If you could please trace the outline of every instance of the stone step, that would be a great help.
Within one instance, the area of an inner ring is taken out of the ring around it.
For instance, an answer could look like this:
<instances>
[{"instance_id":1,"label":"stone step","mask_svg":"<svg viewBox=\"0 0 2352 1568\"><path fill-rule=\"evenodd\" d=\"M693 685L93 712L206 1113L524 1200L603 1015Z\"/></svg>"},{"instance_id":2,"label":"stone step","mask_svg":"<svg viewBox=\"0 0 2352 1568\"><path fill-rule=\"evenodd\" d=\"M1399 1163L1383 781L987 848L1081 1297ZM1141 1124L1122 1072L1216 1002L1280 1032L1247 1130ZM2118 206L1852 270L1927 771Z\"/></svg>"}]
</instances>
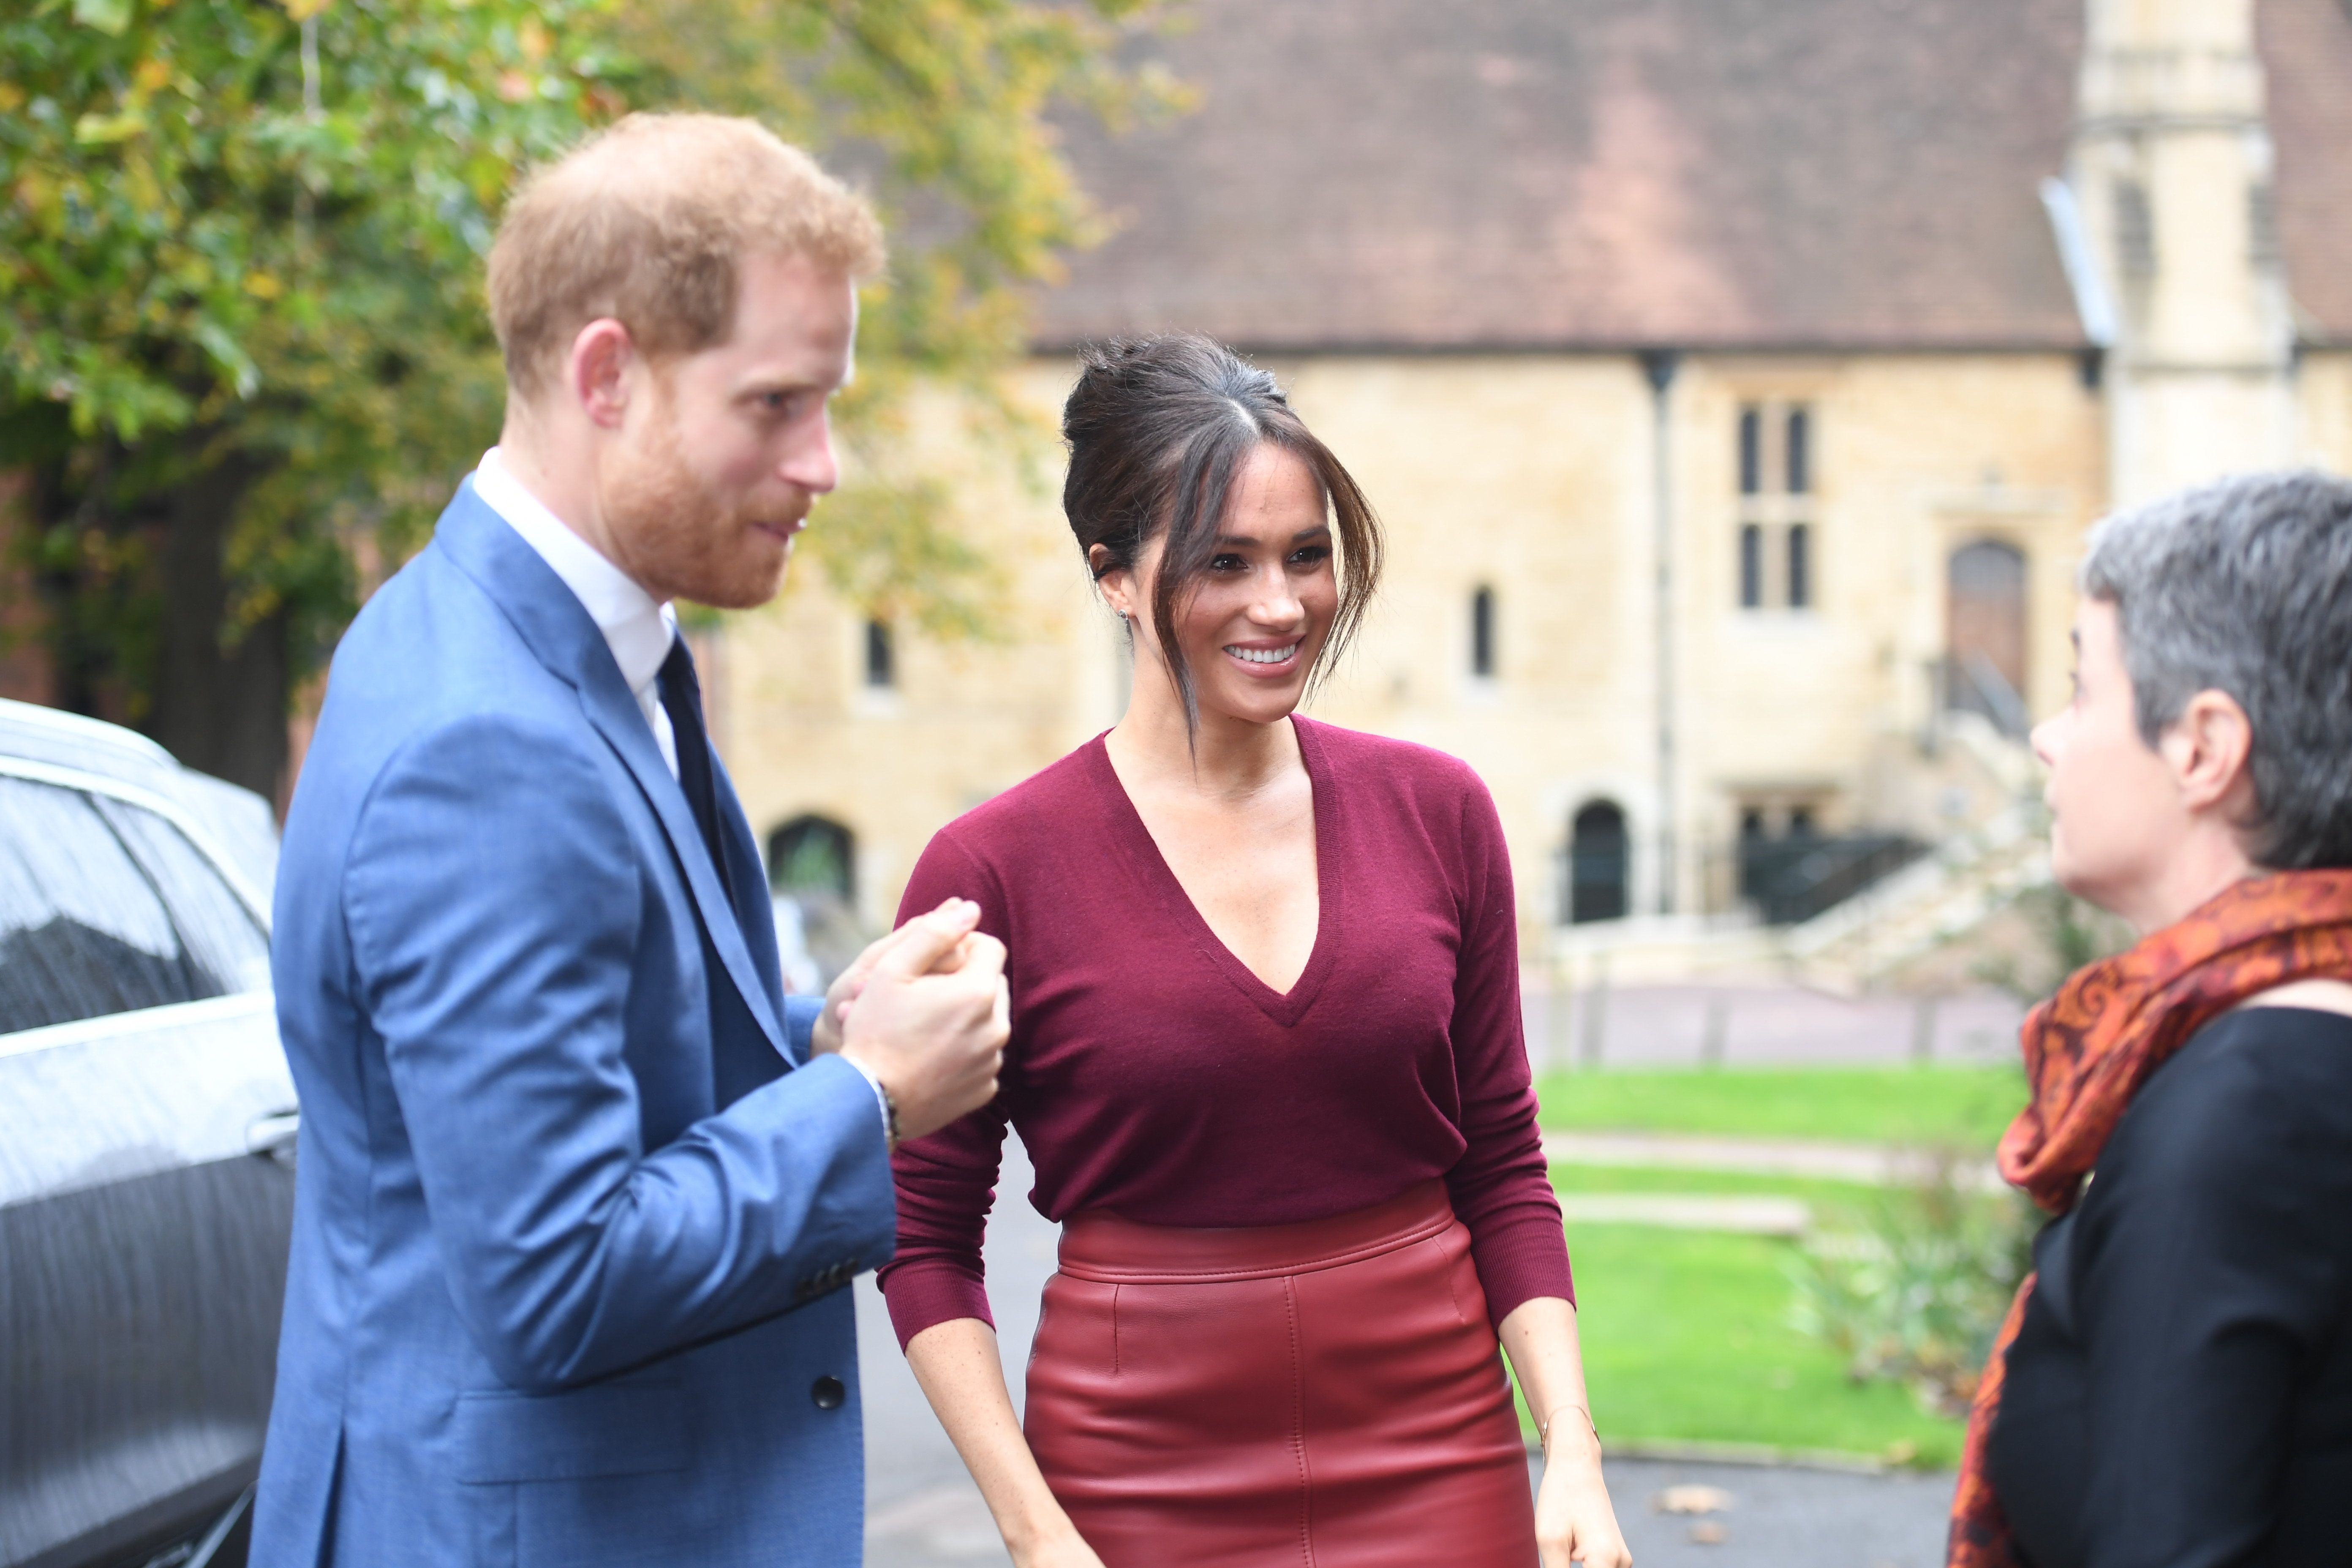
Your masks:
<instances>
[{"instance_id":1,"label":"stone step","mask_svg":"<svg viewBox=\"0 0 2352 1568\"><path fill-rule=\"evenodd\" d=\"M1578 1225L1630 1225L1664 1228L1727 1232L1795 1239L1803 1236L1811 1226L1811 1209L1801 1200L1781 1197L1649 1194L1561 1194L1559 1197L1564 1220L1571 1234Z\"/></svg>"},{"instance_id":2,"label":"stone step","mask_svg":"<svg viewBox=\"0 0 2352 1568\"><path fill-rule=\"evenodd\" d=\"M1870 1185L1910 1185L1932 1179L1937 1172L1935 1156L1915 1148L1794 1140L1758 1140L1633 1132L1547 1132L1541 1141L1546 1159L1551 1164L1700 1171L1745 1175L1844 1182ZM2003 1184L1989 1161L1970 1161L1954 1173L1974 1190L1996 1191Z\"/></svg>"}]
</instances>

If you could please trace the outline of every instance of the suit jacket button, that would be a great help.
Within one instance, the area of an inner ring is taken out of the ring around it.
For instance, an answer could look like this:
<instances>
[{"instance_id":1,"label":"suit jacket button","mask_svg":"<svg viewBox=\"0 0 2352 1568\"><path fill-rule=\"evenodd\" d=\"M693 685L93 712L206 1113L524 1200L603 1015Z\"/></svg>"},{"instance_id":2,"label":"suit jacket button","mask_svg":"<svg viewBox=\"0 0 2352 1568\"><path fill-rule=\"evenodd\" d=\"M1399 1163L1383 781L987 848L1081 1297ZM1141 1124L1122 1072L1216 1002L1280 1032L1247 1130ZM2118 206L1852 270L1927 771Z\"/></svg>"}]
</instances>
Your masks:
<instances>
[{"instance_id":1,"label":"suit jacket button","mask_svg":"<svg viewBox=\"0 0 2352 1568\"><path fill-rule=\"evenodd\" d=\"M828 1411L838 1409L845 1402L846 1391L843 1383L834 1376L824 1375L815 1379L811 1387L811 1397L817 1409Z\"/></svg>"}]
</instances>

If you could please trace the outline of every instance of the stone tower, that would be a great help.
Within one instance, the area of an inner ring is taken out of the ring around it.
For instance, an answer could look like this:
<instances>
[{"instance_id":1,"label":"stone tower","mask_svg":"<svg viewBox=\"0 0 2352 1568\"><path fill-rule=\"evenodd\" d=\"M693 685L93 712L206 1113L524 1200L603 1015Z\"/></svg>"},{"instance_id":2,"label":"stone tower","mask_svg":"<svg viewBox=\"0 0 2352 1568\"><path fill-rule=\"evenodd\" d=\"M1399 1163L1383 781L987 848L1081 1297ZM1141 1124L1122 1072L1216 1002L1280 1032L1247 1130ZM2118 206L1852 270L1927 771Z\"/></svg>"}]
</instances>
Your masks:
<instances>
[{"instance_id":1,"label":"stone tower","mask_svg":"<svg viewBox=\"0 0 2352 1568\"><path fill-rule=\"evenodd\" d=\"M2120 507L2220 474L2297 462L2294 322L2276 236L2263 68L2254 47L2254 0L2090 0L2068 183L2076 212L2076 281L2094 337L2108 337L2110 505Z\"/></svg>"}]
</instances>

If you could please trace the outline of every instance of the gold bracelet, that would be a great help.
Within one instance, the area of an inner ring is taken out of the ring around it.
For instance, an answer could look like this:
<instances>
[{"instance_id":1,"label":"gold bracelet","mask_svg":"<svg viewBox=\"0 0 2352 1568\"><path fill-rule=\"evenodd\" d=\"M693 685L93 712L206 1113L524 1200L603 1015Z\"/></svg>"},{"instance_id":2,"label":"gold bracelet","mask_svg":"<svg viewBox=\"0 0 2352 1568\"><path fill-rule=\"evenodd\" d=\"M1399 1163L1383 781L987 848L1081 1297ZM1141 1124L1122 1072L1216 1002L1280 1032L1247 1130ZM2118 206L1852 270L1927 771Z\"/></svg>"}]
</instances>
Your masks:
<instances>
[{"instance_id":1,"label":"gold bracelet","mask_svg":"<svg viewBox=\"0 0 2352 1568\"><path fill-rule=\"evenodd\" d=\"M1539 1445L1548 1452L1549 1432L1559 1411L1572 1409L1584 1415L1597 1448L1600 1444L1597 1429L1590 1412L1584 1405L1571 1404L1555 1407L1551 1413L1538 1422Z\"/></svg>"}]
</instances>

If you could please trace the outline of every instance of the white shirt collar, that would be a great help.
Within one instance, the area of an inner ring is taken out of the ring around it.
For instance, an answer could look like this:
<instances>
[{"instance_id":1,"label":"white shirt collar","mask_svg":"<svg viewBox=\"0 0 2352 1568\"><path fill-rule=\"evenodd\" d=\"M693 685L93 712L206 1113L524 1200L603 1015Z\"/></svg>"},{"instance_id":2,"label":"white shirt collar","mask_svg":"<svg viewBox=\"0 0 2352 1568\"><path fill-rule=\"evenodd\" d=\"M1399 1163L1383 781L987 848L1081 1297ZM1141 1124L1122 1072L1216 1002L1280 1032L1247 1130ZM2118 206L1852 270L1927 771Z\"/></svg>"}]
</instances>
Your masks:
<instances>
[{"instance_id":1,"label":"white shirt collar","mask_svg":"<svg viewBox=\"0 0 2352 1568\"><path fill-rule=\"evenodd\" d=\"M646 591L562 521L510 473L494 447L486 452L474 476L476 494L521 537L574 594L604 636L628 689L641 695L655 680L677 635L675 612L669 605L656 603Z\"/></svg>"}]
</instances>

